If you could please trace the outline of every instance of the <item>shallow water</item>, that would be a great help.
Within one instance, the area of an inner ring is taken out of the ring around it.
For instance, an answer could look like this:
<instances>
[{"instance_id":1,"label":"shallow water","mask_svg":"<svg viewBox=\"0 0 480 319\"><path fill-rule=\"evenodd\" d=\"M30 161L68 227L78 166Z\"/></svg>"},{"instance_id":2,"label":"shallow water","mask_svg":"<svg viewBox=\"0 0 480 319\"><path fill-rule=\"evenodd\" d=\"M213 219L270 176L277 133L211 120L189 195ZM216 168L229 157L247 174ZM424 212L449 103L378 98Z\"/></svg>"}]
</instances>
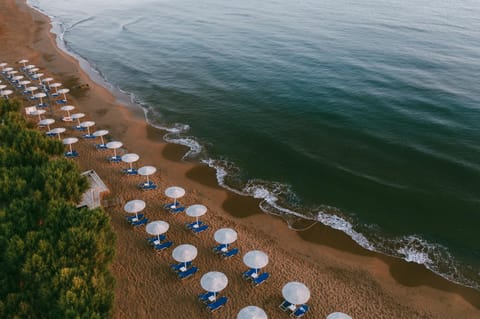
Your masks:
<instances>
[{"instance_id":1,"label":"shallow water","mask_svg":"<svg viewBox=\"0 0 480 319\"><path fill-rule=\"evenodd\" d=\"M149 121L171 131L168 140L192 146L188 159L204 161L217 168L219 181L227 187L265 199L262 207L266 210L311 218L347 232L364 247L420 263L456 282L480 289L480 240L477 229L480 224L480 127L480 91L477 84L480 71L480 8L475 1L334 1L285 3L278 0L234 3L215 0L201 1L88 1L30 0L31 4L51 15L68 48L84 58L114 86L131 94L149 110Z\"/></svg>"}]
</instances>

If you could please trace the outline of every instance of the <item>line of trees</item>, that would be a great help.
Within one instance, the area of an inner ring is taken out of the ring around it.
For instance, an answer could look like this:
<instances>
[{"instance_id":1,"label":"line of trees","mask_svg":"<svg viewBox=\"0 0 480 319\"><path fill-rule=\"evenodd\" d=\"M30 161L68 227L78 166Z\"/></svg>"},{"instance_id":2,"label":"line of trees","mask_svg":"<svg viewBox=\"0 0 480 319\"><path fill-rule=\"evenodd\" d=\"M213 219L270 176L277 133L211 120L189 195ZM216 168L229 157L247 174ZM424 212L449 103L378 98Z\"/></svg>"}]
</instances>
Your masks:
<instances>
[{"instance_id":1,"label":"line of trees","mask_svg":"<svg viewBox=\"0 0 480 319\"><path fill-rule=\"evenodd\" d=\"M34 128L19 112L21 106L18 101L4 100L0 102L0 318L109 318L112 312L114 279L108 269L113 258L115 237L110 227L108 215L101 209L75 208L82 194L89 187L86 178L80 175L80 171L74 162L63 158L64 146L56 139L49 138Z\"/></svg>"}]
</instances>

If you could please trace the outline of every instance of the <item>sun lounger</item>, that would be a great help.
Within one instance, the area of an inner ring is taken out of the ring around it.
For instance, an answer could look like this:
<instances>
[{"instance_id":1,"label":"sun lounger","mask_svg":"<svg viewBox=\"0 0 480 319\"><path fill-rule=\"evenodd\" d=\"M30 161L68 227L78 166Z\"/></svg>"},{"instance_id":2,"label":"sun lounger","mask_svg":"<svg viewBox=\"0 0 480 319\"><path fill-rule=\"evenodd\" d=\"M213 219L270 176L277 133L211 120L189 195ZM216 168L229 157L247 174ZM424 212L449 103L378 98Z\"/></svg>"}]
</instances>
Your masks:
<instances>
[{"instance_id":1,"label":"sun lounger","mask_svg":"<svg viewBox=\"0 0 480 319\"><path fill-rule=\"evenodd\" d=\"M293 305L293 304L285 300L279 305L279 308L283 310L284 311L290 310L289 309L289 307Z\"/></svg>"},{"instance_id":2,"label":"sun lounger","mask_svg":"<svg viewBox=\"0 0 480 319\"><path fill-rule=\"evenodd\" d=\"M185 263L183 262L176 264L171 264L170 267L173 271L178 272L182 271L179 269L186 266L187 269L191 266L192 262L190 261Z\"/></svg>"},{"instance_id":3,"label":"sun lounger","mask_svg":"<svg viewBox=\"0 0 480 319\"><path fill-rule=\"evenodd\" d=\"M199 300L204 303L209 303L210 301L210 299L208 299L212 297L216 294L213 292L205 292L207 293L200 294L198 297Z\"/></svg>"},{"instance_id":4,"label":"sun lounger","mask_svg":"<svg viewBox=\"0 0 480 319\"><path fill-rule=\"evenodd\" d=\"M149 237L147 238L147 242L153 245L157 244L155 242L160 240L160 242L164 241L166 239L166 235L165 234L161 234L160 236Z\"/></svg>"},{"instance_id":5,"label":"sun lounger","mask_svg":"<svg viewBox=\"0 0 480 319\"><path fill-rule=\"evenodd\" d=\"M196 228L191 228L191 229L195 235L196 234L203 232L208 229L209 226L204 224L205 225L202 225Z\"/></svg>"},{"instance_id":6,"label":"sun lounger","mask_svg":"<svg viewBox=\"0 0 480 319\"><path fill-rule=\"evenodd\" d=\"M229 258L235 256L237 253L238 255L239 249L237 248L233 248L235 249L232 249L226 252L223 252L222 255L223 258Z\"/></svg>"},{"instance_id":7,"label":"sun lounger","mask_svg":"<svg viewBox=\"0 0 480 319\"><path fill-rule=\"evenodd\" d=\"M168 210L177 208L177 207L181 206L181 204L178 200L176 203L173 202L165 204L163 207L164 207L164 209Z\"/></svg>"},{"instance_id":8,"label":"sun lounger","mask_svg":"<svg viewBox=\"0 0 480 319\"><path fill-rule=\"evenodd\" d=\"M143 183L139 184L139 187L144 190L152 190L157 188L157 185L150 181L149 183Z\"/></svg>"},{"instance_id":9,"label":"sun lounger","mask_svg":"<svg viewBox=\"0 0 480 319\"><path fill-rule=\"evenodd\" d=\"M191 266L193 267L187 269L187 270L183 272L179 272L178 274L178 278L183 280L184 279L188 278L194 275L198 270L199 269L195 266Z\"/></svg>"},{"instance_id":10,"label":"sun lounger","mask_svg":"<svg viewBox=\"0 0 480 319\"><path fill-rule=\"evenodd\" d=\"M106 146L106 144L95 144L96 149L99 150L104 150L108 149Z\"/></svg>"},{"instance_id":11,"label":"sun lounger","mask_svg":"<svg viewBox=\"0 0 480 319\"><path fill-rule=\"evenodd\" d=\"M297 308L296 309L295 311L290 314L290 317L293 318L299 318L303 317L308 310L309 309L308 305L304 304L303 304Z\"/></svg>"},{"instance_id":12,"label":"sun lounger","mask_svg":"<svg viewBox=\"0 0 480 319\"><path fill-rule=\"evenodd\" d=\"M156 251L162 251L172 246L173 244L173 242L169 241L168 242L164 242L160 244L156 245L153 246Z\"/></svg>"},{"instance_id":13,"label":"sun lounger","mask_svg":"<svg viewBox=\"0 0 480 319\"><path fill-rule=\"evenodd\" d=\"M80 131L86 131L86 127L83 127L79 125L77 125L73 126L74 129Z\"/></svg>"},{"instance_id":14,"label":"sun lounger","mask_svg":"<svg viewBox=\"0 0 480 319\"><path fill-rule=\"evenodd\" d=\"M261 284L266 281L269 277L269 273L265 272L261 274L256 278L252 278L252 284L255 286L257 286Z\"/></svg>"},{"instance_id":15,"label":"sun lounger","mask_svg":"<svg viewBox=\"0 0 480 319\"><path fill-rule=\"evenodd\" d=\"M92 134L85 134L81 136L86 139L92 139L96 137Z\"/></svg>"},{"instance_id":16,"label":"sun lounger","mask_svg":"<svg viewBox=\"0 0 480 319\"><path fill-rule=\"evenodd\" d=\"M222 253L228 250L228 245L224 244L220 244L212 248L213 252L218 253Z\"/></svg>"},{"instance_id":17,"label":"sun lounger","mask_svg":"<svg viewBox=\"0 0 480 319\"><path fill-rule=\"evenodd\" d=\"M253 275L256 271L256 269L252 268L251 268L246 271L242 273L242 277L245 279L252 279L252 273Z\"/></svg>"},{"instance_id":18,"label":"sun lounger","mask_svg":"<svg viewBox=\"0 0 480 319\"><path fill-rule=\"evenodd\" d=\"M78 157L79 155L77 151L73 150L73 151L64 153L64 156L68 158Z\"/></svg>"},{"instance_id":19,"label":"sun lounger","mask_svg":"<svg viewBox=\"0 0 480 319\"><path fill-rule=\"evenodd\" d=\"M117 163L121 162L121 156L117 155L118 156L111 156L107 158L111 163Z\"/></svg>"},{"instance_id":20,"label":"sun lounger","mask_svg":"<svg viewBox=\"0 0 480 319\"><path fill-rule=\"evenodd\" d=\"M228 300L228 298L224 296L223 296L219 298L214 302L209 304L207 304L207 310L211 312L213 312L224 306Z\"/></svg>"},{"instance_id":21,"label":"sun lounger","mask_svg":"<svg viewBox=\"0 0 480 319\"><path fill-rule=\"evenodd\" d=\"M135 169L130 169L130 168L128 169L123 169L123 172L127 175L137 175L138 173L139 172Z\"/></svg>"},{"instance_id":22,"label":"sun lounger","mask_svg":"<svg viewBox=\"0 0 480 319\"><path fill-rule=\"evenodd\" d=\"M193 226L197 224L197 222L193 222L191 223L186 223L185 226L187 229L191 229L196 228ZM203 222L199 220L198 223L199 227L200 226L204 223Z\"/></svg>"},{"instance_id":23,"label":"sun lounger","mask_svg":"<svg viewBox=\"0 0 480 319\"><path fill-rule=\"evenodd\" d=\"M131 222L132 226L137 227L145 224L148 223L149 219L148 218L144 218L142 219L141 219L137 221L133 221Z\"/></svg>"},{"instance_id":24,"label":"sun lounger","mask_svg":"<svg viewBox=\"0 0 480 319\"><path fill-rule=\"evenodd\" d=\"M125 217L127 221L131 222L135 220L135 219L140 220L144 217L144 214L138 214L138 218L137 219L137 215L128 215Z\"/></svg>"}]
</instances>

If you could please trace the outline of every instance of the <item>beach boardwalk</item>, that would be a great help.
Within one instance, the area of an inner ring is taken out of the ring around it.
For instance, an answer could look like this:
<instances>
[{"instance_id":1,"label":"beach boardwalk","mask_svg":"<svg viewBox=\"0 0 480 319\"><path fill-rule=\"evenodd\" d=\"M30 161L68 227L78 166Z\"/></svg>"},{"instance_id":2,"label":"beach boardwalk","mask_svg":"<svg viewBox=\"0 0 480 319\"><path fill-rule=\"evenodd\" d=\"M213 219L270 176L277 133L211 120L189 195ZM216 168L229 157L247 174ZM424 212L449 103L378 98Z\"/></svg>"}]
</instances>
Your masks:
<instances>
[{"instance_id":1,"label":"beach boardwalk","mask_svg":"<svg viewBox=\"0 0 480 319\"><path fill-rule=\"evenodd\" d=\"M82 200L76 207L82 207L86 206L91 209L96 208L101 206L101 198L105 193L109 193L109 189L107 188L105 184L102 180L94 170L89 170L82 173L82 175L86 176L89 182L90 187L82 196Z\"/></svg>"}]
</instances>

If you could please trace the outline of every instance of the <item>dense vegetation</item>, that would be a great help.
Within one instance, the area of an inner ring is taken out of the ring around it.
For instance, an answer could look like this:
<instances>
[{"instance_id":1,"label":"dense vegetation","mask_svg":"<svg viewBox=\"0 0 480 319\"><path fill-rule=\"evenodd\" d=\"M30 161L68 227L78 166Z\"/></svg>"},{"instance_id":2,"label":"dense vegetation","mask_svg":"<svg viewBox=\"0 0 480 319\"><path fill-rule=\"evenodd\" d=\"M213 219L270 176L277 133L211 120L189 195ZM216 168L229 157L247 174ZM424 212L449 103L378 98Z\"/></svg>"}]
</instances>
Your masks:
<instances>
[{"instance_id":1,"label":"dense vegetation","mask_svg":"<svg viewBox=\"0 0 480 319\"><path fill-rule=\"evenodd\" d=\"M114 235L110 228L109 219L102 209L77 209L76 204L88 186L88 181L80 173L74 162L63 158L64 147L58 140L49 138L29 125L19 112L20 103L0 100L0 318L106 318L111 315L114 279L107 269L114 255Z\"/></svg>"}]
</instances>

